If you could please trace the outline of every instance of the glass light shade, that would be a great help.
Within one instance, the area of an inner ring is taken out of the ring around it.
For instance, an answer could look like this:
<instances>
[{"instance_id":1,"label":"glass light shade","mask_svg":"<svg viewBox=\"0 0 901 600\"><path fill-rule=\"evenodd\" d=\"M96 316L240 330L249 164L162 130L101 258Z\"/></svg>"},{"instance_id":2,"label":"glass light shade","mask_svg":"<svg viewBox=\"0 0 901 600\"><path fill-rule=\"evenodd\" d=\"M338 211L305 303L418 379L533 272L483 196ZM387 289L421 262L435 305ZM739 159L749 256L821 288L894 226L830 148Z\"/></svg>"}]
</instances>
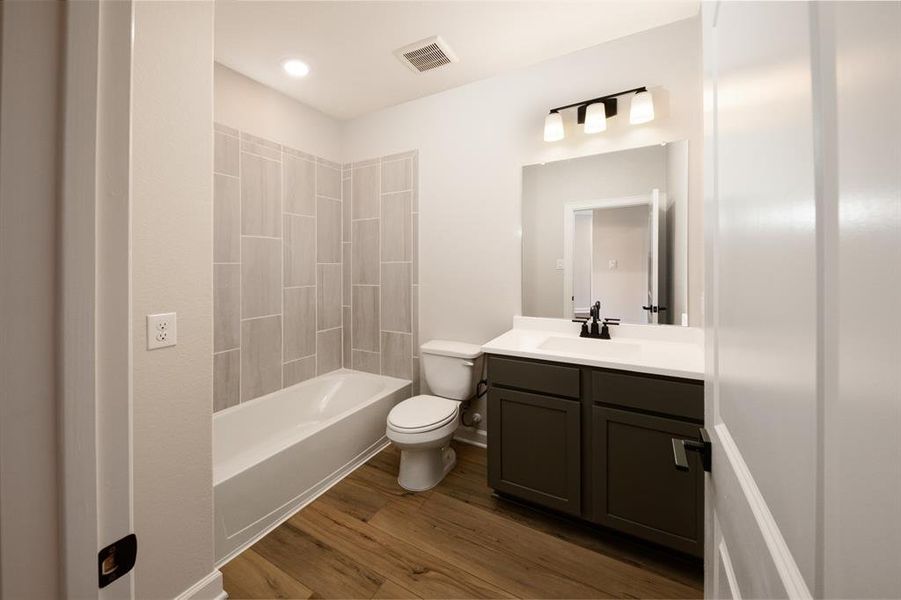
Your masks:
<instances>
[{"instance_id":1,"label":"glass light shade","mask_svg":"<svg viewBox=\"0 0 901 600\"><path fill-rule=\"evenodd\" d=\"M544 133L544 141L548 142L559 141L565 137L562 115L556 112L553 112L548 114L545 120Z\"/></svg>"},{"instance_id":2,"label":"glass light shade","mask_svg":"<svg viewBox=\"0 0 901 600\"><path fill-rule=\"evenodd\" d=\"M604 102L599 102L588 105L585 115L584 130L585 134L590 134L602 132L606 130L606 110Z\"/></svg>"},{"instance_id":3,"label":"glass light shade","mask_svg":"<svg viewBox=\"0 0 901 600\"><path fill-rule=\"evenodd\" d=\"M653 99L651 93L647 91L643 91L635 94L632 98L630 112L630 124L639 124L648 122L654 119L654 112Z\"/></svg>"}]
</instances>

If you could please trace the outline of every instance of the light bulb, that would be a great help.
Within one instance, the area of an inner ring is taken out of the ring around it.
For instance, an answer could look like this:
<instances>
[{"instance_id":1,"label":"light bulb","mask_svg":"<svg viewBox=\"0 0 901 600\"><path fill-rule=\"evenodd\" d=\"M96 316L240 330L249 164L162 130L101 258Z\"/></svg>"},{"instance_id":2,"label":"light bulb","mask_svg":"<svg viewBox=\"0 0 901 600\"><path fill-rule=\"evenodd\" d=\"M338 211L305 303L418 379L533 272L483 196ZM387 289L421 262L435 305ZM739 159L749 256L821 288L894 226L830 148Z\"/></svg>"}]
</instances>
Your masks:
<instances>
[{"instance_id":1,"label":"light bulb","mask_svg":"<svg viewBox=\"0 0 901 600\"><path fill-rule=\"evenodd\" d=\"M630 124L641 124L654 120L654 112L653 99L651 93L645 90L637 93L632 98L630 112Z\"/></svg>"},{"instance_id":2,"label":"light bulb","mask_svg":"<svg viewBox=\"0 0 901 600\"><path fill-rule=\"evenodd\" d=\"M298 59L286 59L281 63L284 70L287 74L293 77L298 78L304 77L309 74L310 70L309 66L304 62Z\"/></svg>"},{"instance_id":3,"label":"light bulb","mask_svg":"<svg viewBox=\"0 0 901 600\"><path fill-rule=\"evenodd\" d=\"M599 102L588 105L585 115L584 130L585 134L590 134L602 132L606 130L606 110L604 102Z\"/></svg>"},{"instance_id":4,"label":"light bulb","mask_svg":"<svg viewBox=\"0 0 901 600\"><path fill-rule=\"evenodd\" d=\"M549 142L559 141L565 137L562 115L557 112L550 112L545 119L544 134L544 141Z\"/></svg>"}]
</instances>

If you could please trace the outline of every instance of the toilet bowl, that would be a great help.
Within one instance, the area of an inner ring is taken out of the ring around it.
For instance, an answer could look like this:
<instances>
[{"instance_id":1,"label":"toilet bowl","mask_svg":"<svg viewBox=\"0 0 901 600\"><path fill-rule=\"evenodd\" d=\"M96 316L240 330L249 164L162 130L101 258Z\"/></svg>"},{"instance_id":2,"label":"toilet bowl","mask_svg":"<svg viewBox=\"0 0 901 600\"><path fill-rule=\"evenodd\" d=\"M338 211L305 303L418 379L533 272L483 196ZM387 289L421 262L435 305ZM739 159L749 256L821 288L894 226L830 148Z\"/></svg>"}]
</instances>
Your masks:
<instances>
[{"instance_id":1,"label":"toilet bowl","mask_svg":"<svg viewBox=\"0 0 901 600\"><path fill-rule=\"evenodd\" d=\"M455 452L449 445L460 422L461 403L471 398L482 372L481 350L479 346L457 342L434 340L421 345L420 352L425 380L436 395L418 395L401 402L392 409L387 417L386 434L389 440L401 450L398 484L405 489L412 491L425 491L437 485L456 464Z\"/></svg>"}]
</instances>

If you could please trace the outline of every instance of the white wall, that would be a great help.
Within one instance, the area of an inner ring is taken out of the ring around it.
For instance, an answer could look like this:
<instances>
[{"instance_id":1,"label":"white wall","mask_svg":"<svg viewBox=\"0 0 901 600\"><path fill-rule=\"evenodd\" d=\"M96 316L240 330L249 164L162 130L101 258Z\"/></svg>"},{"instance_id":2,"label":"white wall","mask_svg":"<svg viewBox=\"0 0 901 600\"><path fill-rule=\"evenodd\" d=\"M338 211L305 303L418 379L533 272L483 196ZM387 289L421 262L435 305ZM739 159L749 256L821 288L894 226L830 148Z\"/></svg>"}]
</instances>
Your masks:
<instances>
[{"instance_id":1,"label":"white wall","mask_svg":"<svg viewBox=\"0 0 901 600\"><path fill-rule=\"evenodd\" d=\"M172 598L213 572L212 471L212 322L212 242L213 4L205 2L136 2L134 11L132 179L132 234L133 384L134 524L139 546L134 588L138 598ZM145 314L168 311L178 313L178 346L152 351L146 350Z\"/></svg>"},{"instance_id":2,"label":"white wall","mask_svg":"<svg viewBox=\"0 0 901 600\"><path fill-rule=\"evenodd\" d=\"M58 516L60 489L58 482L56 366L57 223L57 190L61 125L58 117L62 4L37 2L7 2L0 5L0 215L0 339L0 553L0 598L60 598L59 563L60 534Z\"/></svg>"},{"instance_id":3,"label":"white wall","mask_svg":"<svg viewBox=\"0 0 901 600\"><path fill-rule=\"evenodd\" d=\"M512 316L521 312L521 186L523 165L686 139L690 140L689 283L693 326L702 323L700 300L703 281L703 237L701 211L702 104L699 18L693 18L616 40L521 70L399 105L347 122L344 126L343 161L358 160L414 148L420 149L421 242L420 341L439 338L482 343L510 328ZM551 107L643 85L653 89L658 118L642 126L629 126L627 110L609 120L607 132L589 137L575 130L570 113L567 139L553 144L543 142L543 119Z\"/></svg>"},{"instance_id":4,"label":"white wall","mask_svg":"<svg viewBox=\"0 0 901 600\"><path fill-rule=\"evenodd\" d=\"M215 63L214 82L215 86L214 117L215 121L335 162L341 162L341 126L339 122L308 106L218 63Z\"/></svg>"},{"instance_id":5,"label":"white wall","mask_svg":"<svg viewBox=\"0 0 901 600\"><path fill-rule=\"evenodd\" d=\"M617 40L525 69L396 106L345 123L343 149L345 162L413 148L420 149L421 221L421 339L443 338L482 343L508 329L521 307L520 198L523 165L653 144L664 140L689 139L691 156L690 288L699 290L702 282L701 173L701 89L699 20L693 18ZM654 88L659 118L643 126L628 126L627 111L610 120L607 133L588 137L569 127L567 140L550 145L542 140L543 119L550 107L642 85ZM691 310L696 325L702 322L697 298Z\"/></svg>"}]
</instances>

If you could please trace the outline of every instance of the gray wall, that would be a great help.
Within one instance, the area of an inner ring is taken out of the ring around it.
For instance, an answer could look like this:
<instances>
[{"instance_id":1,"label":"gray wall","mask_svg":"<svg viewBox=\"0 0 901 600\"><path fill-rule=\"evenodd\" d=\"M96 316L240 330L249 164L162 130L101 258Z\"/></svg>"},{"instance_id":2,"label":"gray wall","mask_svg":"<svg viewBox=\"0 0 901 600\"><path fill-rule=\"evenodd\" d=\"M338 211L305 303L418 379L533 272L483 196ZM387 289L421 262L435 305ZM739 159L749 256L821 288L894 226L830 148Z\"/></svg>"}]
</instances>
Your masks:
<instances>
[{"instance_id":1,"label":"gray wall","mask_svg":"<svg viewBox=\"0 0 901 600\"><path fill-rule=\"evenodd\" d=\"M522 261L523 315L546 317L563 317L563 270L555 270L555 260L563 257L563 206L569 202L647 194L654 188L666 189L666 147L656 145L538 165L530 165L523 168L522 203L523 238Z\"/></svg>"}]
</instances>

